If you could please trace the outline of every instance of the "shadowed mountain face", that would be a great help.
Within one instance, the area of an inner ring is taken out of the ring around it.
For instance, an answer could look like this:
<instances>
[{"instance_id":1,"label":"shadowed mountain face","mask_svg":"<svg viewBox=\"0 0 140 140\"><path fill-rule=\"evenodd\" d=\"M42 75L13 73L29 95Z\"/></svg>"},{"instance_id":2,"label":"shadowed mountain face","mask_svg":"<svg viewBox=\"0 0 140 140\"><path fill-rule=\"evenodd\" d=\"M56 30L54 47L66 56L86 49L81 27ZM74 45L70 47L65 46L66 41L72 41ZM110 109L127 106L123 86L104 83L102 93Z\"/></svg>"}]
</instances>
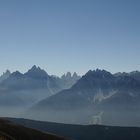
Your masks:
<instances>
[{"instance_id":1,"label":"shadowed mountain face","mask_svg":"<svg viewBox=\"0 0 140 140\"><path fill-rule=\"evenodd\" d=\"M125 125L140 126L139 118L140 114L139 110L140 108L140 82L134 78L130 76L116 76L104 70L100 70L96 69L98 70L88 72L71 88L67 90L64 90L50 97L45 99L40 102L35 106L27 113L27 117L35 116L34 119L39 119L67 123L79 123L86 124L99 123L113 125ZM40 115L34 115L36 114L42 114Z\"/></svg>"},{"instance_id":2,"label":"shadowed mountain face","mask_svg":"<svg viewBox=\"0 0 140 140\"><path fill-rule=\"evenodd\" d=\"M44 79L47 79L48 78L48 74L43 70L39 67L37 67L34 65L29 71L24 74L25 76L35 79L42 79L40 80Z\"/></svg>"},{"instance_id":3,"label":"shadowed mountain face","mask_svg":"<svg viewBox=\"0 0 140 140\"><path fill-rule=\"evenodd\" d=\"M136 80L140 81L140 72L138 71L132 71L134 72L126 73L125 72L121 73L120 72L113 75L117 76L128 76L135 79Z\"/></svg>"},{"instance_id":4,"label":"shadowed mountain face","mask_svg":"<svg viewBox=\"0 0 140 140\"><path fill-rule=\"evenodd\" d=\"M93 71L88 71L81 79L75 72L73 75L69 72L61 77L52 76L48 75L45 71L38 67L34 66L24 74L17 71L11 74L8 71L5 77L0 84L0 116L7 116L18 117L20 116L30 118L43 120L57 122L67 123L88 124L103 124L110 125L133 126L140 126L140 120L139 122L140 114L140 89L139 72L137 71L129 73L122 73L112 74L107 71L98 69Z\"/></svg>"},{"instance_id":5,"label":"shadowed mountain face","mask_svg":"<svg viewBox=\"0 0 140 140\"><path fill-rule=\"evenodd\" d=\"M24 125L25 127L29 127L35 129L37 129L44 132L47 132L55 134L69 138L76 140L139 140L140 138L140 128L130 127L115 127L107 126L89 125L76 125L64 124L47 122L35 121L31 120L19 119L8 118L9 120L18 124Z\"/></svg>"},{"instance_id":6,"label":"shadowed mountain face","mask_svg":"<svg viewBox=\"0 0 140 140\"><path fill-rule=\"evenodd\" d=\"M13 123L12 122L1 119L0 120L0 139L3 140L69 140L52 134L46 133L48 132L44 133L42 132L37 130L25 127L24 126Z\"/></svg>"},{"instance_id":7,"label":"shadowed mountain face","mask_svg":"<svg viewBox=\"0 0 140 140\"><path fill-rule=\"evenodd\" d=\"M39 67L33 66L33 67L24 74L23 74L18 71L14 72L11 74L8 73L10 72L6 72L7 78L6 75L4 80L4 77L1 83L0 81L0 115L3 116L11 116L11 114L15 116L17 114L21 113L26 110L30 107L35 104L39 101L52 95L64 89L66 89L73 85L76 81L78 79L76 79L69 83L68 81L65 81L61 78L55 76L51 76L47 74L44 70ZM8 111L6 112L3 110L7 109ZM72 77L71 76L69 80L71 81ZM2 76L3 77L5 74Z\"/></svg>"}]
</instances>

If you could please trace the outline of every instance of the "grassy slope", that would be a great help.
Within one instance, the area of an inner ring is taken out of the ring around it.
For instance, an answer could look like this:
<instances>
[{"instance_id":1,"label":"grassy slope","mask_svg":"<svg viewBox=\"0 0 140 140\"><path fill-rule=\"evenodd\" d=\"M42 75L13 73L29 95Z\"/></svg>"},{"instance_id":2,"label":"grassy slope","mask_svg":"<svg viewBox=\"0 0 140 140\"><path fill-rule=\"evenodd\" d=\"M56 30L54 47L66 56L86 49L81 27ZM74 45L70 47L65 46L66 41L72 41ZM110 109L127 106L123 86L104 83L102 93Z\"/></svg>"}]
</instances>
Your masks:
<instances>
[{"instance_id":1,"label":"grassy slope","mask_svg":"<svg viewBox=\"0 0 140 140\"><path fill-rule=\"evenodd\" d=\"M140 128L132 127L120 127L102 126L96 126L92 125L90 126L76 125L72 125L55 123L45 122L28 120L24 119L9 119L20 124L24 125L28 127L34 128L45 132L48 132L67 137L77 140L140 140Z\"/></svg>"},{"instance_id":2,"label":"grassy slope","mask_svg":"<svg viewBox=\"0 0 140 140\"><path fill-rule=\"evenodd\" d=\"M49 133L44 133L40 131L33 129L24 127L24 126L16 124L6 120L0 119L0 132L2 132L16 139L17 140L67 140L65 139Z\"/></svg>"}]
</instances>

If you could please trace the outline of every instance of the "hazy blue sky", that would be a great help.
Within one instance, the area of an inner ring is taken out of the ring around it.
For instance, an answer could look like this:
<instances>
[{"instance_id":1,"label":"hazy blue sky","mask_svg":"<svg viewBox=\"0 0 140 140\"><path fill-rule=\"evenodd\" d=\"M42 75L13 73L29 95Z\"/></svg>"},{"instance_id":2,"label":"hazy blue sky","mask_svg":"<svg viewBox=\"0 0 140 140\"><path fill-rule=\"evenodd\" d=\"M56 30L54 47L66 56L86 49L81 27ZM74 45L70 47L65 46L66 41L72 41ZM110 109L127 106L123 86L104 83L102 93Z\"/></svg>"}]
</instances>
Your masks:
<instances>
[{"instance_id":1,"label":"hazy blue sky","mask_svg":"<svg viewBox=\"0 0 140 140\"><path fill-rule=\"evenodd\" d=\"M45 69L50 74L55 74L60 75L65 72L70 71L75 71L82 74L91 69L99 68L108 70L112 72L123 71L140 70L140 0L0 0L0 74L6 69L13 71L17 69L24 73L29 67L35 64Z\"/></svg>"}]
</instances>

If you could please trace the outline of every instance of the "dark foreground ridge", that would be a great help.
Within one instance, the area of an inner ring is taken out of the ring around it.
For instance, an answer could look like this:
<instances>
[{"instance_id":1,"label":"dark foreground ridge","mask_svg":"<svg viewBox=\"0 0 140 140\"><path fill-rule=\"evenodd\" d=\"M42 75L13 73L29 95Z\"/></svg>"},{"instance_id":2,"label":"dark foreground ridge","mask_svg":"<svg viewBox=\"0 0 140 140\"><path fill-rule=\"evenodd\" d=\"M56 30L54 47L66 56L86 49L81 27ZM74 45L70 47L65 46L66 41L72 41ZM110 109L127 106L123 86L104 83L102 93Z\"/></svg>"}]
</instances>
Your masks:
<instances>
[{"instance_id":1,"label":"dark foreground ridge","mask_svg":"<svg viewBox=\"0 0 140 140\"><path fill-rule=\"evenodd\" d=\"M28 128L19 124L11 122L12 121L8 121L4 119L0 119L0 140L2 139L3 140L69 140L52 134L39 131L34 129Z\"/></svg>"},{"instance_id":2,"label":"dark foreground ridge","mask_svg":"<svg viewBox=\"0 0 140 140\"><path fill-rule=\"evenodd\" d=\"M24 119L19 119L9 118L5 118L16 123L24 125L24 126L40 130L42 131L51 133L65 137L67 137L76 140L140 140L140 128L136 127L124 127L108 126L90 125L79 125L65 124L46 122L36 121Z\"/></svg>"}]
</instances>

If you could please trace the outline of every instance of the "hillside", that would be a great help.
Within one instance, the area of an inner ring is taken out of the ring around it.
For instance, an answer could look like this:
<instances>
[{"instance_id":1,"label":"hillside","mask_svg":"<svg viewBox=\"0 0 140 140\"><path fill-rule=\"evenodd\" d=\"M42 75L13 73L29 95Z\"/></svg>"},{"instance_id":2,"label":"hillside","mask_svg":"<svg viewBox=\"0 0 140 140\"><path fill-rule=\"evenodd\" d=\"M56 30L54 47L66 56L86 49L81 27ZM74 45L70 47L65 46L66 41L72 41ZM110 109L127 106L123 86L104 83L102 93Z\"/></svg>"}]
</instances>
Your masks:
<instances>
[{"instance_id":1,"label":"hillside","mask_svg":"<svg viewBox=\"0 0 140 140\"><path fill-rule=\"evenodd\" d=\"M140 128L134 127L118 127L108 126L90 125L75 125L65 124L46 122L36 121L24 119L20 119L8 118L9 120L25 126L28 127L40 130L46 132L52 133L66 137L68 137L77 140L139 140L140 138Z\"/></svg>"},{"instance_id":2,"label":"hillside","mask_svg":"<svg viewBox=\"0 0 140 140\"><path fill-rule=\"evenodd\" d=\"M3 119L0 119L0 136L2 135L6 137L7 139L8 140L69 140L49 133L44 133L40 131L34 129L28 128L18 124L14 123L11 122Z\"/></svg>"}]
</instances>

